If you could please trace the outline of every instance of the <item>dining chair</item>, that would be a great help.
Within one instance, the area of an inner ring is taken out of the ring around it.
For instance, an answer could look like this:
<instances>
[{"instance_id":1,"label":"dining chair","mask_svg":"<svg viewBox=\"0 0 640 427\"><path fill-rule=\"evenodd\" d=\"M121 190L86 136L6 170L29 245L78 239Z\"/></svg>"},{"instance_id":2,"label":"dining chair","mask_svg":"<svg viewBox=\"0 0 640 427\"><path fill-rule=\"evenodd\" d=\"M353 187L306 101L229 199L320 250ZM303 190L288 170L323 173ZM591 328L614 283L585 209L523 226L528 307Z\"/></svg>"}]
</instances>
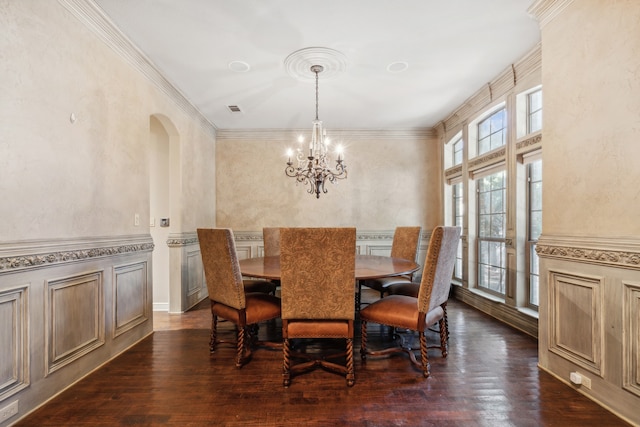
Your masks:
<instances>
[{"instance_id":1,"label":"dining chair","mask_svg":"<svg viewBox=\"0 0 640 427\"><path fill-rule=\"evenodd\" d=\"M279 247L280 229L276 227L265 227L263 230L264 256L279 256L280 251ZM276 289L280 284L280 280L265 280L244 278L243 281L246 292L259 292L268 293L274 295L276 294Z\"/></svg>"},{"instance_id":2,"label":"dining chair","mask_svg":"<svg viewBox=\"0 0 640 427\"><path fill-rule=\"evenodd\" d=\"M264 256L280 256L280 228L276 227L263 227Z\"/></svg>"},{"instance_id":3,"label":"dining chair","mask_svg":"<svg viewBox=\"0 0 640 427\"><path fill-rule=\"evenodd\" d=\"M417 226L395 228L390 257L399 258L415 261L420 240L421 231L421 227ZM362 285L378 291L381 299L387 291L388 286L398 283L411 283L414 274L409 275L405 275L366 280L359 283L359 292Z\"/></svg>"},{"instance_id":4,"label":"dining chair","mask_svg":"<svg viewBox=\"0 0 640 427\"><path fill-rule=\"evenodd\" d=\"M280 256L280 227L264 227L263 230L264 254L265 257L272 256ZM269 281L274 287L274 295L275 293L275 289L280 286L281 281L277 279L273 279Z\"/></svg>"},{"instance_id":5,"label":"dining chair","mask_svg":"<svg viewBox=\"0 0 640 427\"><path fill-rule=\"evenodd\" d=\"M412 297L417 298L419 293L420 283L410 282L412 283L399 283L393 284L388 287L387 291L389 295L403 295ZM447 300L441 306L443 310L443 318L446 338L449 339L449 325L447 311Z\"/></svg>"},{"instance_id":6,"label":"dining chair","mask_svg":"<svg viewBox=\"0 0 640 427\"><path fill-rule=\"evenodd\" d=\"M281 228L281 255L280 253L283 344L283 386L290 386L292 376L319 367L345 376L348 387L355 384L353 348L355 307L355 256L356 228ZM294 349L294 338L297 343L311 339L346 339L346 351L334 352L315 358L312 354ZM345 358L344 365L328 359Z\"/></svg>"},{"instance_id":7,"label":"dining chair","mask_svg":"<svg viewBox=\"0 0 640 427\"><path fill-rule=\"evenodd\" d=\"M443 357L447 357L447 333L444 322L444 312L443 305L447 303L460 235L460 227L448 227L438 226L432 232L428 248L417 298L405 295L391 295L374 302L360 311L361 327L361 359L366 360L367 356L373 356L384 355L399 352L406 352L409 356L412 363L422 368L424 378L430 374L425 330L437 322L439 326L440 345L428 348L440 348ZM421 362L416 361L415 350L405 344L402 338L397 346L377 351L367 349L367 325L372 322L418 332L419 337Z\"/></svg>"},{"instance_id":8,"label":"dining chair","mask_svg":"<svg viewBox=\"0 0 640 427\"><path fill-rule=\"evenodd\" d=\"M252 346L262 344L269 347L280 347L278 343L263 342L257 341L257 323L280 317L281 309L280 298L263 292L247 292L243 282L238 261L232 229L221 229L196 229L199 242L207 287L211 304L212 322L210 341L210 352L214 354L217 344L229 342L217 339L217 326L218 318L225 319L235 324L237 329L235 344L237 349L235 365L240 368L251 358Z\"/></svg>"}]
</instances>

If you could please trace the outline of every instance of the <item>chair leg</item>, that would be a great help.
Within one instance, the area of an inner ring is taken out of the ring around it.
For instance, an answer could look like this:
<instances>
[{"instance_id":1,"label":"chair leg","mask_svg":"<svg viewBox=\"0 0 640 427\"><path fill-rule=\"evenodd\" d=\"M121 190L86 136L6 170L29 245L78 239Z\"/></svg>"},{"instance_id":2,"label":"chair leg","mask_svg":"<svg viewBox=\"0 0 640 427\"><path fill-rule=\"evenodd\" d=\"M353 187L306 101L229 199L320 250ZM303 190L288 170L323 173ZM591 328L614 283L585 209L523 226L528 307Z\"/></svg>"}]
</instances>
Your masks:
<instances>
[{"instance_id":1,"label":"chair leg","mask_svg":"<svg viewBox=\"0 0 640 427\"><path fill-rule=\"evenodd\" d=\"M361 323L361 346L360 351L361 359L365 361L367 354L366 344L367 346L367 322L363 320Z\"/></svg>"},{"instance_id":2,"label":"chair leg","mask_svg":"<svg viewBox=\"0 0 640 427\"><path fill-rule=\"evenodd\" d=\"M346 365L347 371L346 376L347 386L352 387L355 382L354 364L353 343L353 339L348 338L346 342Z\"/></svg>"},{"instance_id":3,"label":"chair leg","mask_svg":"<svg viewBox=\"0 0 640 427\"><path fill-rule=\"evenodd\" d=\"M448 353L447 350L447 344L448 338L446 322L446 318L444 316L443 318L439 320L440 343L442 355L443 358L446 358Z\"/></svg>"},{"instance_id":4,"label":"chair leg","mask_svg":"<svg viewBox=\"0 0 640 427\"><path fill-rule=\"evenodd\" d=\"M217 316L214 314L212 314L212 322L210 340L210 353L214 353L215 351L217 335Z\"/></svg>"},{"instance_id":5,"label":"chair leg","mask_svg":"<svg viewBox=\"0 0 640 427\"><path fill-rule=\"evenodd\" d=\"M284 339L283 342L283 386L288 387L291 382L291 376L290 369L291 371L290 352L290 339Z\"/></svg>"},{"instance_id":6,"label":"chair leg","mask_svg":"<svg viewBox=\"0 0 640 427\"><path fill-rule=\"evenodd\" d=\"M448 320L447 311L447 302L445 301L441 306L443 310L444 314L443 318L444 320L445 329L446 335L446 339L448 342L449 336Z\"/></svg>"},{"instance_id":7,"label":"chair leg","mask_svg":"<svg viewBox=\"0 0 640 427\"><path fill-rule=\"evenodd\" d=\"M427 352L427 347L426 336L424 331L420 331L419 334L421 359L423 372L423 376L426 378L430 376L429 368L429 364Z\"/></svg>"},{"instance_id":8,"label":"chair leg","mask_svg":"<svg viewBox=\"0 0 640 427\"><path fill-rule=\"evenodd\" d=\"M237 334L237 347L236 364L236 368L242 367L244 355L245 343L245 327L238 327Z\"/></svg>"}]
</instances>

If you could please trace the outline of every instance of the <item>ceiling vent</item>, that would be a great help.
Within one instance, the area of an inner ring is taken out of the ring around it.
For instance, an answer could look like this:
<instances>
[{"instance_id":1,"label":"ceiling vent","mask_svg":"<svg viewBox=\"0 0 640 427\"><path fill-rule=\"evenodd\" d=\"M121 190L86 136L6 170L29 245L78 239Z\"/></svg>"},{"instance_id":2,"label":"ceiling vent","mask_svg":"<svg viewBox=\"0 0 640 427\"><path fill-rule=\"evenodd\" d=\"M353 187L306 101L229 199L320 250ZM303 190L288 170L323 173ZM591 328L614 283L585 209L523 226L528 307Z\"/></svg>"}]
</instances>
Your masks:
<instances>
[{"instance_id":1,"label":"ceiling vent","mask_svg":"<svg viewBox=\"0 0 640 427\"><path fill-rule=\"evenodd\" d=\"M231 113L242 113L242 111L240 107L236 105L228 105L227 107Z\"/></svg>"}]
</instances>

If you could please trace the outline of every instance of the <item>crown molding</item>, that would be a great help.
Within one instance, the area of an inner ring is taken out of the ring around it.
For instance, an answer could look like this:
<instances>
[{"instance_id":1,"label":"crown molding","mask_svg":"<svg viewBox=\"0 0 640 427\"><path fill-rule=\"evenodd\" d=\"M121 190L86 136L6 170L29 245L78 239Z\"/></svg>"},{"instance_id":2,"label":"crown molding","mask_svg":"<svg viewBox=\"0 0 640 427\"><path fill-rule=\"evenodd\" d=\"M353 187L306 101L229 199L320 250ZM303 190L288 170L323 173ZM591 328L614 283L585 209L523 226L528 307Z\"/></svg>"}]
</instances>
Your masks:
<instances>
[{"instance_id":1,"label":"crown molding","mask_svg":"<svg viewBox=\"0 0 640 427\"><path fill-rule=\"evenodd\" d=\"M126 62L141 73L144 77L165 94L185 113L199 122L202 127L210 134L215 136L217 127L211 122L188 100L186 96L173 85L144 53L136 47L132 41L127 38L101 8L92 0L57 0L60 4L70 12L83 24L111 48Z\"/></svg>"},{"instance_id":2,"label":"crown molding","mask_svg":"<svg viewBox=\"0 0 640 427\"><path fill-rule=\"evenodd\" d=\"M568 6L574 1L572 0L537 0L531 5L527 11L529 14L539 21L540 28L543 28L557 16Z\"/></svg>"},{"instance_id":3,"label":"crown molding","mask_svg":"<svg viewBox=\"0 0 640 427\"><path fill-rule=\"evenodd\" d=\"M484 85L474 94L470 97L460 106L444 119L442 127L446 132L455 129L465 121L470 119L481 110L495 101L513 91L518 81L522 80L524 77L541 68L541 45L539 42L524 56L501 72L495 79Z\"/></svg>"},{"instance_id":4,"label":"crown molding","mask_svg":"<svg viewBox=\"0 0 640 427\"><path fill-rule=\"evenodd\" d=\"M356 140L360 139L373 140L400 140L405 139L409 140L437 138L437 133L435 129L431 128L423 128L419 129L378 130L362 129L329 129L326 134L334 140ZM228 130L218 130L216 134L217 141L231 140L238 141L244 140L253 141L284 141L289 142L297 139L300 134L306 135L310 132L311 128L303 129L250 129Z\"/></svg>"}]
</instances>

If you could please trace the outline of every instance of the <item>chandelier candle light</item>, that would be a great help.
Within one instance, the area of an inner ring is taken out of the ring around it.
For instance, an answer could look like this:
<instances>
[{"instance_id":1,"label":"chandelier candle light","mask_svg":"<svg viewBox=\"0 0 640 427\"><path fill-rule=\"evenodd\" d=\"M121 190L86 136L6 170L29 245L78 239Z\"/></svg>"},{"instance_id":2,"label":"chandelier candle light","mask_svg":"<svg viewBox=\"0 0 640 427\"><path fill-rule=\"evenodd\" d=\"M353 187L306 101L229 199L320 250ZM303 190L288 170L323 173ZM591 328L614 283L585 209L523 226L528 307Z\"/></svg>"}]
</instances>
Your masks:
<instances>
[{"instance_id":1,"label":"chandelier candle light","mask_svg":"<svg viewBox=\"0 0 640 427\"><path fill-rule=\"evenodd\" d=\"M288 177L292 177L296 179L296 184L301 183L305 185L309 185L308 193L316 195L316 199L320 197L320 193L327 193L325 186L326 182L336 183L340 179L345 179L347 176L346 166L343 161L342 149L341 145L336 147L337 158L335 170L330 169L329 164L331 161L328 151L330 140L326 136L326 132L323 128L322 121L318 119L318 74L324 70L323 65L314 65L309 69L315 74L316 90L316 113L313 125L311 139L309 146L308 153L303 149L304 137L300 136L298 140L299 145L296 155L297 166L295 168L291 159L293 151L289 148L287 166L284 171Z\"/></svg>"}]
</instances>

